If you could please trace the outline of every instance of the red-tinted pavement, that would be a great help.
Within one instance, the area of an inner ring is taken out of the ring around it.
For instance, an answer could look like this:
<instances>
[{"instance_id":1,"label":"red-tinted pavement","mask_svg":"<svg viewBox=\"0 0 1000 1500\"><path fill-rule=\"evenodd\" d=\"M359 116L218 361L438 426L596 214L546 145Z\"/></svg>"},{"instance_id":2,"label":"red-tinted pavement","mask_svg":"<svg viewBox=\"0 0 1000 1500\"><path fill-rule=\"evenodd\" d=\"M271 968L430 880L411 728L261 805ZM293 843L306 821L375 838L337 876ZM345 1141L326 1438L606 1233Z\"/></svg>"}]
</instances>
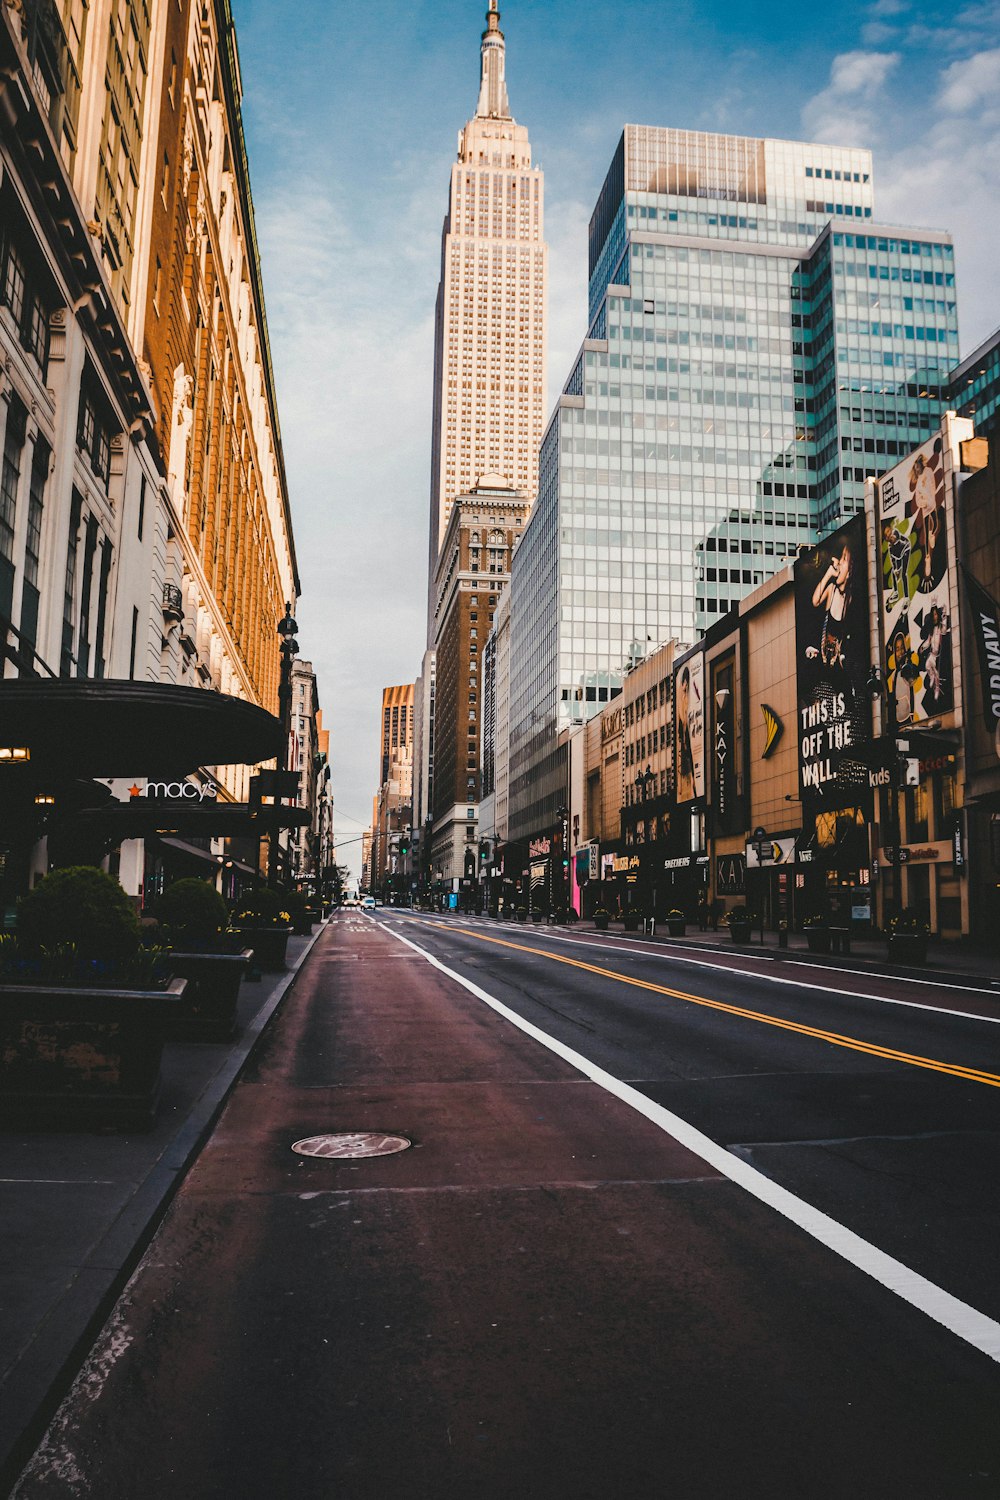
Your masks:
<instances>
[{"instance_id":1,"label":"red-tinted pavement","mask_svg":"<svg viewBox=\"0 0 1000 1500\"><path fill-rule=\"evenodd\" d=\"M848 1496L957 1496L998 1494L996 1415L1000 1386L997 1366L833 1256L369 922L341 917L324 936L239 1087L17 1494L124 1497L429 1497ZM291 1143L308 1134L352 1130L396 1131L414 1140L411 1151L366 1162L297 1158Z\"/></svg>"}]
</instances>

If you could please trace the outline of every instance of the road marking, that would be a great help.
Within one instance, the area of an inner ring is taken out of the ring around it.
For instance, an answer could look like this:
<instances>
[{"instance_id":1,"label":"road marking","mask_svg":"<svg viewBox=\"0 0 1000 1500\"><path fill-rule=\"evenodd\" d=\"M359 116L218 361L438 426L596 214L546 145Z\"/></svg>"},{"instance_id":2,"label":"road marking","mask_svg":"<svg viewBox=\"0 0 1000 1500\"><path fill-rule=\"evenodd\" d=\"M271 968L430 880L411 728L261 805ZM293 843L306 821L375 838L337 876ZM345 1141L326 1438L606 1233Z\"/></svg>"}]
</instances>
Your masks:
<instances>
[{"instance_id":1,"label":"road marking","mask_svg":"<svg viewBox=\"0 0 1000 1500\"><path fill-rule=\"evenodd\" d=\"M823 993L857 999L865 999L892 1006L917 1009L924 1012L1000 1025L1000 1016L990 1016L912 1000L898 999L859 990L841 989L764 972L753 973L705 958L694 958L676 952L673 947L667 949L643 947L622 942L609 943L548 933L553 941L586 948L619 953L631 953L638 957L665 959L776 984L819 991ZM435 922L431 923L443 930L467 931L469 936L482 937L480 933L450 924ZM996 990L964 989L965 993L986 995L997 999ZM904 982L931 985L933 980L904 980ZM858 975L894 980L897 976L879 975ZM761 955L740 954L741 958L761 959ZM803 963L799 966L815 970L815 965ZM545 950L527 949L532 952L544 953Z\"/></svg>"},{"instance_id":2,"label":"road marking","mask_svg":"<svg viewBox=\"0 0 1000 1500\"><path fill-rule=\"evenodd\" d=\"M675 989L557 954L479 933L467 928L449 927L454 931L480 941L528 953L656 994L677 999L745 1019L749 1019L883 1059L899 1062L1000 1088L1000 1075L901 1051L840 1034Z\"/></svg>"},{"instance_id":3,"label":"road marking","mask_svg":"<svg viewBox=\"0 0 1000 1500\"><path fill-rule=\"evenodd\" d=\"M1000 1324L936 1285L765 1176L715 1142L680 1117L656 1103L528 1021L396 930L386 925L385 932L411 949L428 963L606 1091L644 1116L734 1183L796 1225L827 1248L976 1349L1000 1364Z\"/></svg>"},{"instance_id":4,"label":"road marking","mask_svg":"<svg viewBox=\"0 0 1000 1500\"><path fill-rule=\"evenodd\" d=\"M617 945L552 935L553 940L589 948L597 947L607 951L621 951L632 952L641 957L658 957L777 984L821 991L822 993L876 1001L880 1003L931 1012L937 1014L983 1021L989 1024L1000 1024L1000 1016L988 1016L915 1000L897 999L859 990L840 989L764 972L752 974L724 963L675 953L673 949L651 949L632 946L622 948ZM963 992L969 994L981 994L996 999L996 991L964 987ZM871 977L893 980L895 975L862 975L858 978ZM914 979L903 982L932 985L934 981ZM799 966L815 970L815 965L789 960ZM740 955L744 957L760 957L757 955Z\"/></svg>"}]
</instances>

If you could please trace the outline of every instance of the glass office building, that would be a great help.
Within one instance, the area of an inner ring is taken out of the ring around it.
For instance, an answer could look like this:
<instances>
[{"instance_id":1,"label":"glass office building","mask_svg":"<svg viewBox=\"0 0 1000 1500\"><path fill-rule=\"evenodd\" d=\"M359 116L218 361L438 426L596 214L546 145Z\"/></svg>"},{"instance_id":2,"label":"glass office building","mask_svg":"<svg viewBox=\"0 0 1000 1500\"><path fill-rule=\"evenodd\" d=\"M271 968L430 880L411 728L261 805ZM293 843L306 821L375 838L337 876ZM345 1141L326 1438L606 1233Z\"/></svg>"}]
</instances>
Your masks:
<instances>
[{"instance_id":1,"label":"glass office building","mask_svg":"<svg viewBox=\"0 0 1000 1500\"><path fill-rule=\"evenodd\" d=\"M1000 328L972 352L952 373L949 386L948 405L960 415L970 417L974 422L977 435L996 440L1000 435Z\"/></svg>"},{"instance_id":2,"label":"glass office building","mask_svg":"<svg viewBox=\"0 0 1000 1500\"><path fill-rule=\"evenodd\" d=\"M589 332L541 444L538 499L512 567L511 835L519 838L551 824L564 791L557 732L594 715L618 690L628 664L670 638L690 645L751 588L863 505L865 476L885 469L936 429L958 344L952 244L944 232L884 228L875 221L870 152L628 125L623 134L590 222Z\"/></svg>"}]
</instances>

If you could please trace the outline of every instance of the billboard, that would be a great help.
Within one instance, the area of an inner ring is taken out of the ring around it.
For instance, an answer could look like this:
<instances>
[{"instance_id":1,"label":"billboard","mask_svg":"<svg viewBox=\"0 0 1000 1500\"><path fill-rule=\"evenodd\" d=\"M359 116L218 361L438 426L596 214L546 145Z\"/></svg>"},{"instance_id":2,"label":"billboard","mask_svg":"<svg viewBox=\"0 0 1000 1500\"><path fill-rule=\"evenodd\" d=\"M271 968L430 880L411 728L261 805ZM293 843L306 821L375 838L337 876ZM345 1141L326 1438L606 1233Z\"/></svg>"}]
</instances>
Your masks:
<instances>
[{"instance_id":1,"label":"billboard","mask_svg":"<svg viewBox=\"0 0 1000 1500\"><path fill-rule=\"evenodd\" d=\"M794 571L796 635L796 666L800 788L803 801L825 800L833 808L868 790L871 735L871 700L868 686L871 672L866 529L865 517L860 514L796 560Z\"/></svg>"},{"instance_id":2,"label":"billboard","mask_svg":"<svg viewBox=\"0 0 1000 1500\"><path fill-rule=\"evenodd\" d=\"M743 825L742 809L737 795L735 721L735 674L733 657L725 660L713 662L711 668L711 701L709 705L714 711L714 730L711 761L712 769L712 793L715 831L726 835L740 831Z\"/></svg>"},{"instance_id":3,"label":"billboard","mask_svg":"<svg viewBox=\"0 0 1000 1500\"><path fill-rule=\"evenodd\" d=\"M963 575L973 623L973 631L979 662L983 720L995 746L996 754L1000 759L1000 604L963 566Z\"/></svg>"},{"instance_id":4,"label":"billboard","mask_svg":"<svg viewBox=\"0 0 1000 1500\"><path fill-rule=\"evenodd\" d=\"M705 797L705 765L704 656L699 652L687 658L674 669L674 746L675 802L681 804Z\"/></svg>"},{"instance_id":5,"label":"billboard","mask_svg":"<svg viewBox=\"0 0 1000 1500\"><path fill-rule=\"evenodd\" d=\"M897 725L905 728L954 709L951 577L952 519L945 476L945 453L941 436L929 440L876 482L876 527L881 568L878 573L881 618L886 655L884 669L888 691L893 697Z\"/></svg>"}]
</instances>

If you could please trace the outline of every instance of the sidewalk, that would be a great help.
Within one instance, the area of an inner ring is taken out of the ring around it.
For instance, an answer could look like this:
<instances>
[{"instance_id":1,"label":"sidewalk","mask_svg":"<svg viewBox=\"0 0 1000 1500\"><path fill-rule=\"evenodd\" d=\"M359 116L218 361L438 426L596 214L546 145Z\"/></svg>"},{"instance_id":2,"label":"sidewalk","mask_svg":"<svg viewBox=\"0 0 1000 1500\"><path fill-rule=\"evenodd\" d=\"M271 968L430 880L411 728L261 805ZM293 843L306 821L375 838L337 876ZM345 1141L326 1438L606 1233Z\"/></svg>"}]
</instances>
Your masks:
<instances>
[{"instance_id":1,"label":"sidewalk","mask_svg":"<svg viewBox=\"0 0 1000 1500\"><path fill-rule=\"evenodd\" d=\"M289 939L289 970L241 985L238 1036L229 1043L169 1044L163 1052L163 1090L156 1125L148 1134L31 1133L12 1130L0 1134L0 1494L6 1494L41 1427L118 1295L153 1233L166 1206L215 1119L259 1035L289 989L322 928L313 937Z\"/></svg>"}]
</instances>

